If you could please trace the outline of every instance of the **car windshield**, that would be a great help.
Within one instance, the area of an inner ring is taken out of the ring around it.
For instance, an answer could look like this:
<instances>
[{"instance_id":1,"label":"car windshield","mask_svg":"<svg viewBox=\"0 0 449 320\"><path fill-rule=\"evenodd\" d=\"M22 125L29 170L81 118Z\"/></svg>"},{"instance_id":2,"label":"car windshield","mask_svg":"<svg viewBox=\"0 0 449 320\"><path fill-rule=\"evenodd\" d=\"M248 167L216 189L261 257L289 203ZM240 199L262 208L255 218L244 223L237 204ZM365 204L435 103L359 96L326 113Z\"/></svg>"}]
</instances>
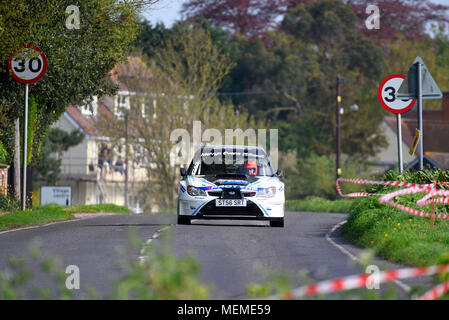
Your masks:
<instances>
[{"instance_id":1,"label":"car windshield","mask_svg":"<svg viewBox=\"0 0 449 320\"><path fill-rule=\"evenodd\" d=\"M189 174L198 176L211 175L240 174L250 176L273 176L273 170L266 154L257 149L253 151L239 150L204 150L201 154L196 156L189 167Z\"/></svg>"}]
</instances>

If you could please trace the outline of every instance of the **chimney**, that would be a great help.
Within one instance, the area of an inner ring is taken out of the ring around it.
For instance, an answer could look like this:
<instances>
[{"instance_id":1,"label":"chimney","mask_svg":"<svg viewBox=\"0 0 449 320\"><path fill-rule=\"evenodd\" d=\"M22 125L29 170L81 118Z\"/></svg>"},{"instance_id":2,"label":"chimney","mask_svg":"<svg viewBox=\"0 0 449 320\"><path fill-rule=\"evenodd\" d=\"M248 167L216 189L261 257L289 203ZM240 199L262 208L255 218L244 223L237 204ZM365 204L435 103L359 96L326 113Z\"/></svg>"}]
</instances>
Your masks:
<instances>
[{"instance_id":1,"label":"chimney","mask_svg":"<svg viewBox=\"0 0 449 320\"><path fill-rule=\"evenodd\" d=\"M449 121L449 92L445 92L443 93L442 108L442 120L445 121Z\"/></svg>"}]
</instances>

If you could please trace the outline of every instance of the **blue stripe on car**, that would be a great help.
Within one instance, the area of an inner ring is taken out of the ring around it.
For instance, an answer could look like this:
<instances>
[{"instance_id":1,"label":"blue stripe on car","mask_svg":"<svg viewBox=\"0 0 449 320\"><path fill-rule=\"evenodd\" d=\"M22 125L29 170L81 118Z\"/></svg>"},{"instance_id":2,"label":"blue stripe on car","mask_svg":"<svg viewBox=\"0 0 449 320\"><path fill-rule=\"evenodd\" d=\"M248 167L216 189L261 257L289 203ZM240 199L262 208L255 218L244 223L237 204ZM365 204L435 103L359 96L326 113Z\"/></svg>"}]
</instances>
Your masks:
<instances>
[{"instance_id":1,"label":"blue stripe on car","mask_svg":"<svg viewBox=\"0 0 449 320\"><path fill-rule=\"evenodd\" d=\"M256 204L264 213L268 218L269 216L269 215L263 206L253 200L251 201Z\"/></svg>"},{"instance_id":2,"label":"blue stripe on car","mask_svg":"<svg viewBox=\"0 0 449 320\"><path fill-rule=\"evenodd\" d=\"M197 208L192 214L191 216L197 215L196 214L203 206L209 202L209 200L208 200L204 202L198 207Z\"/></svg>"}]
</instances>

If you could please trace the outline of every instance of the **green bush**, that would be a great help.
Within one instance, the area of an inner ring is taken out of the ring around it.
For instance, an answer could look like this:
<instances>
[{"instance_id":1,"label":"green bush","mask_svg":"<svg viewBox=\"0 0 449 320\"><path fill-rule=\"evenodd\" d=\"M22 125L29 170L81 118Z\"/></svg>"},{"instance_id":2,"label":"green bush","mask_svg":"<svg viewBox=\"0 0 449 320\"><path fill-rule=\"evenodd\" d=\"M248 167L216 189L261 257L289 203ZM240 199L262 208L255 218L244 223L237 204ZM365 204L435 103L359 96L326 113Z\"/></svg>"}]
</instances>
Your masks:
<instances>
[{"instance_id":1,"label":"green bush","mask_svg":"<svg viewBox=\"0 0 449 320\"><path fill-rule=\"evenodd\" d=\"M0 193L0 211L14 211L19 210L21 206L19 201L15 198L10 196L4 196L4 195Z\"/></svg>"},{"instance_id":2,"label":"green bush","mask_svg":"<svg viewBox=\"0 0 449 320\"><path fill-rule=\"evenodd\" d=\"M294 176L284 178L286 185L286 195L288 199L298 199L310 196L317 196L332 199L338 198L335 185L336 177L335 155L329 156L319 156L315 154L311 154L308 158L298 158L297 163L299 173ZM346 157L342 157L342 175L345 177L360 177L365 167L360 162L354 161ZM353 185L346 189L352 192L361 189L361 186Z\"/></svg>"},{"instance_id":3,"label":"green bush","mask_svg":"<svg viewBox=\"0 0 449 320\"><path fill-rule=\"evenodd\" d=\"M3 145L0 141L0 163L5 163L7 158L7 153L3 146Z\"/></svg>"}]
</instances>

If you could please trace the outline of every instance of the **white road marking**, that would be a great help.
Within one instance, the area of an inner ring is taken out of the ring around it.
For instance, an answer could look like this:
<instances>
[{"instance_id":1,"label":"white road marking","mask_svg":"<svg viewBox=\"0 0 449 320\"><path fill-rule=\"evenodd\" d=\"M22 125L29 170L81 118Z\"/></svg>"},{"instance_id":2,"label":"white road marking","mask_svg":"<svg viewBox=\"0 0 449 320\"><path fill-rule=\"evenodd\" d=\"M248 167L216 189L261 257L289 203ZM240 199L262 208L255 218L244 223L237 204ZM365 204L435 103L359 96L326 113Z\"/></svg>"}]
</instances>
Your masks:
<instances>
[{"instance_id":1,"label":"white road marking","mask_svg":"<svg viewBox=\"0 0 449 320\"><path fill-rule=\"evenodd\" d=\"M328 242L329 242L340 251L347 256L352 260L356 262L360 262L360 259L351 253L346 249L342 246L333 241L331 237L331 234L335 232L336 230L347 222L347 220L344 220L336 225L329 231L326 233L325 237ZM392 282L394 282L402 289L407 293L411 291L411 287L399 280L395 280Z\"/></svg>"},{"instance_id":2,"label":"white road marking","mask_svg":"<svg viewBox=\"0 0 449 320\"><path fill-rule=\"evenodd\" d=\"M76 217L73 219L65 220L61 221L57 221L30 226L10 229L4 231L0 231L0 235L3 234L18 231L20 231L32 229L49 226L53 225L58 224L73 222L74 222L86 219L95 218L106 216L116 215L114 214L116 213L109 215L86 216Z\"/></svg>"},{"instance_id":3,"label":"white road marking","mask_svg":"<svg viewBox=\"0 0 449 320\"><path fill-rule=\"evenodd\" d=\"M12 232L19 231L44 227L56 224L60 224L69 222L73 222L81 220L81 218L78 218L74 219L61 221L51 222L52 223L41 224L33 226L18 228L11 229L3 231L0 231L0 235L3 234Z\"/></svg>"},{"instance_id":4,"label":"white road marking","mask_svg":"<svg viewBox=\"0 0 449 320\"><path fill-rule=\"evenodd\" d=\"M151 237L151 238L146 240L140 251L140 255L138 258L138 259L140 263L145 263L143 262L147 261L146 251L153 240L158 239L160 235L160 233L170 228L172 226L170 225L166 226L164 226L164 227L156 231Z\"/></svg>"}]
</instances>

